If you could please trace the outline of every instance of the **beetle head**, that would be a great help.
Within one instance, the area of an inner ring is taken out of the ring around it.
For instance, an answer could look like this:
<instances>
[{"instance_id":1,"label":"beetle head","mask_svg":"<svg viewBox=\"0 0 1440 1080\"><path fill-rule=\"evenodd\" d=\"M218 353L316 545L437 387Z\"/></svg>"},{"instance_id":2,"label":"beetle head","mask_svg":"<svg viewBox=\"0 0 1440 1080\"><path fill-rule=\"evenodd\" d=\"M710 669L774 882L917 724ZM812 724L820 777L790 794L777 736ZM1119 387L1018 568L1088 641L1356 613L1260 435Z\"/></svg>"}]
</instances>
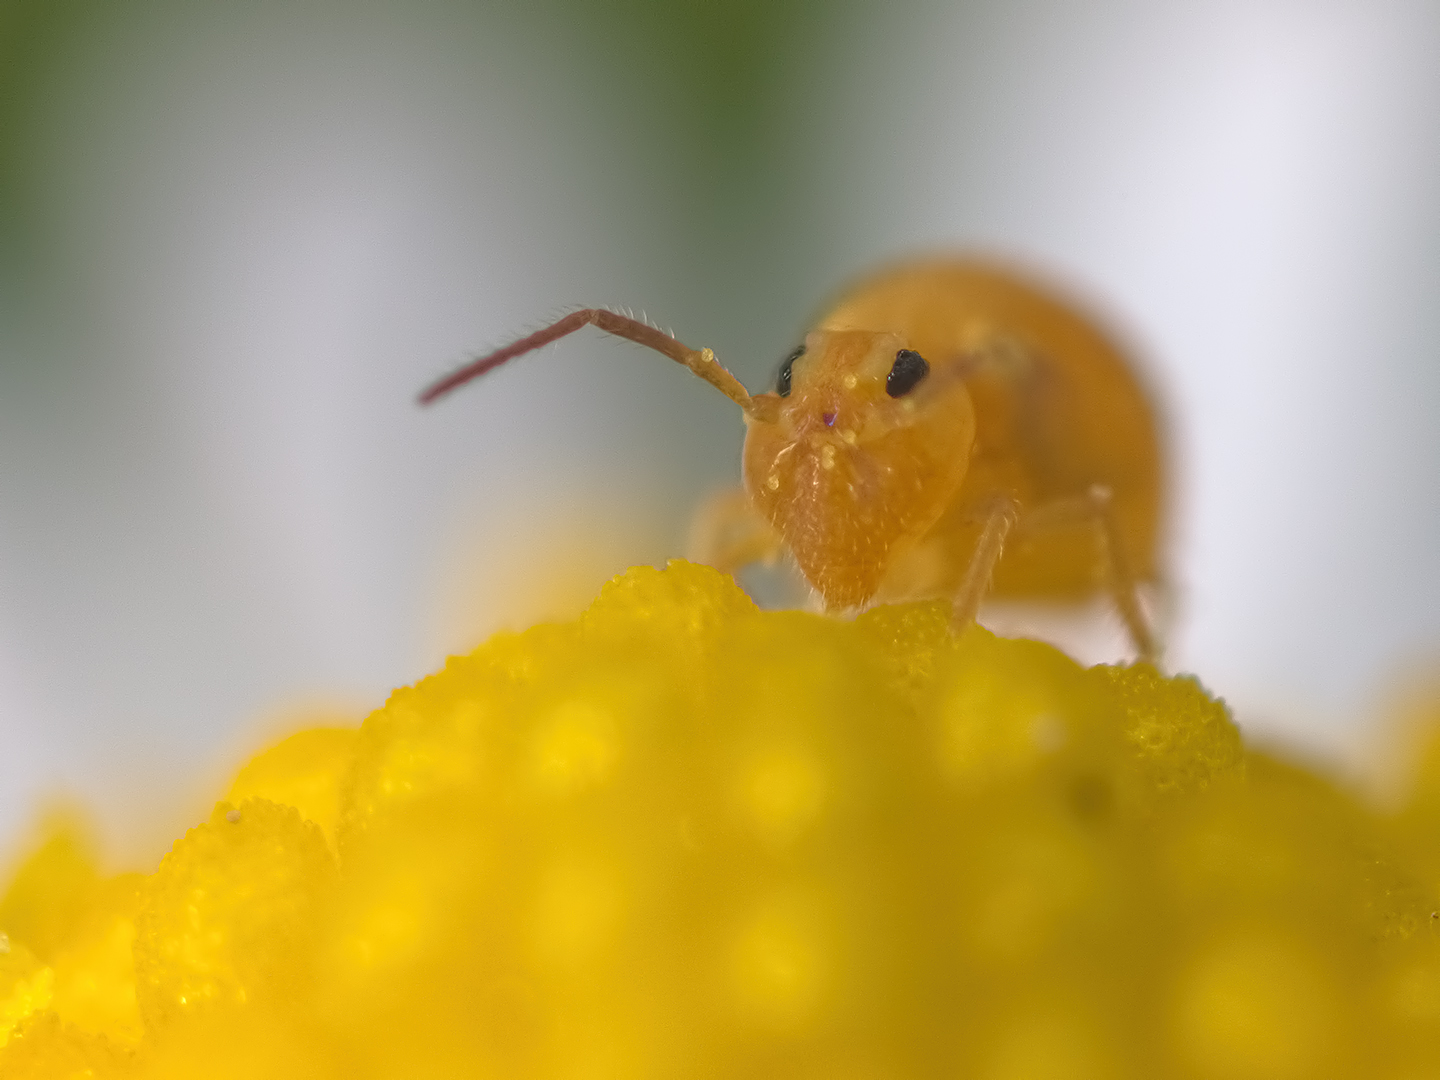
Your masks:
<instances>
[{"instance_id":1,"label":"beetle head","mask_svg":"<svg viewBox=\"0 0 1440 1080\"><path fill-rule=\"evenodd\" d=\"M936 372L897 334L847 330L813 331L782 367L775 393L754 396L744 451L744 483L754 503L781 535L806 577L832 609L860 606L873 597L894 554L934 525L965 476L975 430L973 409L963 380Z\"/></svg>"}]
</instances>

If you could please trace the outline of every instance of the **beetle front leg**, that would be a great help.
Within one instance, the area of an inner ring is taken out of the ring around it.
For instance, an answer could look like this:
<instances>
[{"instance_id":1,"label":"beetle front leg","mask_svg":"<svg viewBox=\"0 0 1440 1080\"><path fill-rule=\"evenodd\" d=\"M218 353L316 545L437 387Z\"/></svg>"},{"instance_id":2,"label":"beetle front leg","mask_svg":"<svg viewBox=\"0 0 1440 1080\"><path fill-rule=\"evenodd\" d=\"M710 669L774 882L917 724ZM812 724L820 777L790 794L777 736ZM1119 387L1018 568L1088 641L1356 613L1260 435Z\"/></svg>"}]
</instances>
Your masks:
<instances>
[{"instance_id":1,"label":"beetle front leg","mask_svg":"<svg viewBox=\"0 0 1440 1080\"><path fill-rule=\"evenodd\" d=\"M704 500L693 514L686 554L691 561L708 565L728 574L755 563L772 564L784 548L779 533L757 512L744 488L732 487L715 492Z\"/></svg>"},{"instance_id":2,"label":"beetle front leg","mask_svg":"<svg viewBox=\"0 0 1440 1080\"><path fill-rule=\"evenodd\" d=\"M981 603L989 589L995 566L1002 554L1005 541L1019 518L1019 504L1010 496L996 495L983 512L984 526L966 568L965 574L952 600L951 627L958 634L976 620Z\"/></svg>"}]
</instances>

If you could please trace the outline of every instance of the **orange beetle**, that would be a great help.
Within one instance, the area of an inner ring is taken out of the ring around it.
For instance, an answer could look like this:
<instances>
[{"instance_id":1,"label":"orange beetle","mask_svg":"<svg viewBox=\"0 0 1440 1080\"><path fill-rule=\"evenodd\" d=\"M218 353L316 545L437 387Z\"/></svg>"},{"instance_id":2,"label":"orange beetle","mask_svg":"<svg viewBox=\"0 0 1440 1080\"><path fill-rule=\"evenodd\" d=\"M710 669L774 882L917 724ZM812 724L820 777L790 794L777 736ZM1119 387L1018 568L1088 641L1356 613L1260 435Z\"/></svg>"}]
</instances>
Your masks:
<instances>
[{"instance_id":1,"label":"orange beetle","mask_svg":"<svg viewBox=\"0 0 1440 1080\"><path fill-rule=\"evenodd\" d=\"M781 365L774 392L751 395L708 349L693 350L647 324L603 309L581 310L434 383L420 398L426 403L507 361L588 324L648 346L688 367L740 406L747 424L742 489L712 498L700 511L692 545L700 559L729 571L787 549L827 610L855 609L877 602L949 596L957 629L972 622L988 589L1000 596L1079 600L1106 584L1142 658L1155 659L1158 647L1137 596L1138 584L1157 580L1163 475L1155 414L1135 375L1115 345L1073 309L1007 270L972 261L936 260L905 264L861 283L840 299Z\"/></svg>"}]
</instances>

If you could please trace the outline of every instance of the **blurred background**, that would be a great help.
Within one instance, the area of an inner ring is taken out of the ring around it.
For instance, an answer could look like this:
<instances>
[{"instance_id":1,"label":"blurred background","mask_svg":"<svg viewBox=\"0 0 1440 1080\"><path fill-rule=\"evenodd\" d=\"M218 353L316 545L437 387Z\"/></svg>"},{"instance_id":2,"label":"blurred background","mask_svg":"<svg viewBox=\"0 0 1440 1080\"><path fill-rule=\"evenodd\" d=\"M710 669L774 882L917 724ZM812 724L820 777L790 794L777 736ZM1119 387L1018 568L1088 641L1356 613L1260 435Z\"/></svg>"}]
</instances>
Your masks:
<instances>
[{"instance_id":1,"label":"blurred background","mask_svg":"<svg viewBox=\"0 0 1440 1080\"><path fill-rule=\"evenodd\" d=\"M1391 692L1440 653L1440 14L1430 0L976 0L795 0L498 0L191 4L169 0L0 0L0 846L58 797L91 807L111 857L145 866L202 813L246 754L294 724L330 715L350 722L496 628L575 608L612 572L679 553L695 498L737 475L742 426L733 407L678 368L631 346L581 334L426 412L413 396L434 375L577 304L631 304L761 387L823 302L854 276L917 250L991 251L1036 269L1086 300L1140 354L1168 427L1175 479L1170 532L1177 601L1169 659L1230 701L1248 734L1340 760L1365 739ZM1094 660L1119 656L1124 641L1103 609L1072 647Z\"/></svg>"}]
</instances>

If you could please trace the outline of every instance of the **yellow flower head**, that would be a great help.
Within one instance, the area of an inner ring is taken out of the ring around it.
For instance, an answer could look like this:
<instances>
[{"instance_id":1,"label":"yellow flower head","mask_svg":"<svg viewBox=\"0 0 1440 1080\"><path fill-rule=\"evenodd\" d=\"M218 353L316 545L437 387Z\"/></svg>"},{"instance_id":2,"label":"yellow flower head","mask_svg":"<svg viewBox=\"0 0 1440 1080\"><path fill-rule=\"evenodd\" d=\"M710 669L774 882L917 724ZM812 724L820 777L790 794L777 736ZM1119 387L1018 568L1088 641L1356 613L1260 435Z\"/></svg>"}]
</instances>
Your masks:
<instances>
[{"instance_id":1,"label":"yellow flower head","mask_svg":"<svg viewBox=\"0 0 1440 1080\"><path fill-rule=\"evenodd\" d=\"M954 638L941 605L879 608L852 622L758 609L728 580L703 567L677 563L617 577L579 621L499 637L393 698L357 731L309 731L254 759L209 820L187 833L150 877L102 881L75 851L36 854L0 904L10 937L0 961L0 1075L282 1078L500 1077L635 1080L686 1077L1277 1078L1417 1075L1440 1062L1440 879L1413 815L1392 826L1318 778L1245 752L1225 710L1189 678L1167 679L1148 666L1083 670L1051 647L970 630Z\"/></svg>"}]
</instances>

